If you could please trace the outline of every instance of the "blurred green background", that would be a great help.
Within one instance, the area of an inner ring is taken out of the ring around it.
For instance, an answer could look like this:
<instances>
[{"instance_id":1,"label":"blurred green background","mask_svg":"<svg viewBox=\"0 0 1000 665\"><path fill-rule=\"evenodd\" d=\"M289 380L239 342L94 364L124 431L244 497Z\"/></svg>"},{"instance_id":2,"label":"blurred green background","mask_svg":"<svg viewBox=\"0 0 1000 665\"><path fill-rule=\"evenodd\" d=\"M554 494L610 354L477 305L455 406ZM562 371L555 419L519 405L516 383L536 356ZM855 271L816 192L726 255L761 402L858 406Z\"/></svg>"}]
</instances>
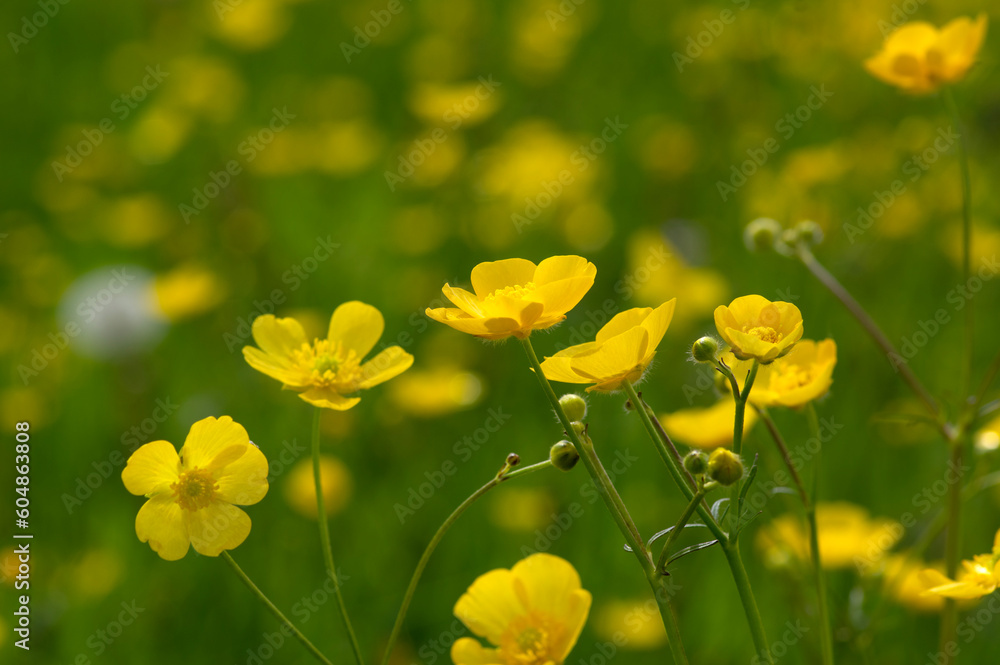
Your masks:
<instances>
[{"instance_id":1,"label":"blurred green background","mask_svg":"<svg viewBox=\"0 0 1000 665\"><path fill-rule=\"evenodd\" d=\"M870 77L862 67L894 19L945 21L1000 8L987 2L662 2L288 1L18 2L0 8L9 48L0 49L4 103L0 189L0 352L6 379L0 398L4 427L2 564L10 566L14 422L32 423L32 652L14 649L10 569L0 587L0 660L46 663L254 663L278 626L219 561L197 555L166 563L135 537L133 521L143 499L127 494L119 479L122 462L138 442L162 438L180 446L194 420L231 414L272 461L271 493L249 512L254 530L233 557L338 664L351 658L333 603L321 592L322 566L314 520L296 510L296 462L308 457L310 406L245 364L238 349L250 342L248 321L265 310L298 317L318 336L338 303L359 298L386 315L385 342L401 344L417 358L411 371L367 393L353 411L324 417L323 452L338 460L331 529L345 596L369 658L379 657L411 570L435 528L460 501L494 474L509 451L538 462L560 435L517 344L487 345L424 318L444 282L466 286L478 261L580 253L599 267L594 288L558 329L534 337L539 355L591 338L606 314L678 297L678 312L642 390L661 413L713 402L686 355L691 340L714 329L710 311L740 294L757 293L799 305L808 338L833 337L840 351L834 386L818 412L845 426L823 450L821 494L893 520L914 509L913 497L944 476L945 449L931 431L876 425L875 414L916 408L892 368L837 301L792 260L746 252L740 231L754 217L818 221L828 237L817 253L901 345L942 307L951 318L909 362L937 396L956 402L962 327L947 294L959 284L960 188L954 149L911 180L913 162L950 123L940 97L909 98ZM578 468L505 484L471 509L441 544L418 590L394 664L450 662L446 648L460 631L450 608L476 576L541 548L571 560L595 598L590 619L570 659L572 663L662 662L667 653L655 625L626 612L647 599L647 588L603 507L581 492L587 476ZM753 651L734 587L719 551L707 550L676 563L678 615L693 662L747 663ZM996 253L1000 89L993 85L1000 46L989 33L977 67L955 90L971 148L976 235L973 264ZM640 458L618 484L644 535L672 524L683 504L620 395L591 399L591 432L606 460L625 450ZM751 533L796 503L777 496L743 542L770 639L780 641L787 621L814 620L809 580L767 565ZM917 662L936 649L937 617L891 601L870 651L872 662ZM879 588L848 569L830 572L840 662L863 662L859 641ZM968 504L961 554L987 553L1000 520L1000 496L993 492ZM979 367L994 354L998 289L990 282L976 295ZM780 148L723 198L719 186L772 136ZM459 470L401 521L399 508L450 460ZM964 662L990 662L1000 643L992 626L961 647ZM906 187L861 235L847 228L899 179ZM768 478L781 466L762 428L748 439ZM817 662L818 629L791 646L781 663ZM778 413L778 421L793 448L809 435L800 414ZM796 127L784 118L807 105L815 87L833 94ZM312 662L300 645L284 645L269 660L284 663ZM107 641L124 604L143 608L136 620ZM605 644L619 630L630 644L609 656ZM494 433L481 433L498 410L510 418ZM996 467L995 453L976 459L979 472Z\"/></svg>"}]
</instances>

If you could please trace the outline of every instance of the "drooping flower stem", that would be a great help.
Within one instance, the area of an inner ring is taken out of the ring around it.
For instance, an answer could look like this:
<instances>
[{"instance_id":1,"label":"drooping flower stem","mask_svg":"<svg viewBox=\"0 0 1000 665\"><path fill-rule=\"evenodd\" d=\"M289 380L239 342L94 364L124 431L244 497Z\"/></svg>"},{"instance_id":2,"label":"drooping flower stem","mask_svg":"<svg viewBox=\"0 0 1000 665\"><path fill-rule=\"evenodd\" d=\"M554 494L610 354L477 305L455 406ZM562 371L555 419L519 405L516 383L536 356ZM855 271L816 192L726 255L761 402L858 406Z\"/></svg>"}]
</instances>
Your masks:
<instances>
[{"instance_id":1,"label":"drooping flower stem","mask_svg":"<svg viewBox=\"0 0 1000 665\"><path fill-rule=\"evenodd\" d=\"M650 556L636 527L621 498L600 461L589 436L578 436L543 371L528 337L520 340L530 364L564 431L576 448L586 469L594 482L612 517L641 566L654 595L668 636L668 644L676 665L688 665L675 615L670 602L672 593L663 582L664 578L657 574Z\"/></svg>"},{"instance_id":2,"label":"drooping flower stem","mask_svg":"<svg viewBox=\"0 0 1000 665\"><path fill-rule=\"evenodd\" d=\"M326 572L333 583L335 594L344 626L349 638L356 662L360 665L364 665L364 659L342 595L333 557L323 491L320 462L320 422L322 409L316 406L313 410L312 433L312 456L314 480L317 503L317 518L320 538Z\"/></svg>"},{"instance_id":3,"label":"drooping flower stem","mask_svg":"<svg viewBox=\"0 0 1000 665\"><path fill-rule=\"evenodd\" d=\"M497 475L464 500L449 516L438 529L425 549L410 580L383 654L382 665L388 665L392 650L397 640L417 586L432 554L447 532L463 513L478 499L500 484L515 477L526 475L542 469L552 467L551 460L546 460L539 463L518 469L513 469L509 464L505 465Z\"/></svg>"},{"instance_id":4,"label":"drooping flower stem","mask_svg":"<svg viewBox=\"0 0 1000 665\"><path fill-rule=\"evenodd\" d=\"M240 579L260 601L305 647L317 660L326 665L332 665L331 661L324 656L311 642L273 603L255 584L238 565L228 552L223 551L220 556L233 570Z\"/></svg>"},{"instance_id":5,"label":"drooping flower stem","mask_svg":"<svg viewBox=\"0 0 1000 665\"><path fill-rule=\"evenodd\" d=\"M821 644L822 656L824 665L833 665L834 661L833 642L825 574L823 569L819 544L816 511L820 470L820 460L821 448L814 455L811 497L805 504L810 531L810 548L816 583L821 631ZM807 406L807 417L812 434L817 440L821 440L819 424L815 408L811 402Z\"/></svg>"}]
</instances>

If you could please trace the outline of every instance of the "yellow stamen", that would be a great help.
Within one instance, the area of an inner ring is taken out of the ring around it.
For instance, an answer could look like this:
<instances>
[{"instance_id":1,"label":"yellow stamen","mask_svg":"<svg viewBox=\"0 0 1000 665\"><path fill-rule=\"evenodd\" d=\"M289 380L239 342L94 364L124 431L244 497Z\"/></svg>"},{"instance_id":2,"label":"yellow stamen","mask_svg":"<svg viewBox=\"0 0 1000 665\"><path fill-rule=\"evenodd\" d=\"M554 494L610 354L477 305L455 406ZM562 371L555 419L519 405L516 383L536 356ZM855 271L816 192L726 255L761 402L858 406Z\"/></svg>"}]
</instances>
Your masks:
<instances>
[{"instance_id":1,"label":"yellow stamen","mask_svg":"<svg viewBox=\"0 0 1000 665\"><path fill-rule=\"evenodd\" d=\"M171 485L176 500L183 510L194 511L206 507L214 501L217 486L210 471L206 469L195 468L181 473L177 482Z\"/></svg>"},{"instance_id":2,"label":"yellow stamen","mask_svg":"<svg viewBox=\"0 0 1000 665\"><path fill-rule=\"evenodd\" d=\"M543 665L556 661L556 655L552 652L560 636L565 630L564 626L550 617L533 611L530 615L519 618L510 624L501 639L500 650L506 665Z\"/></svg>"},{"instance_id":3,"label":"yellow stamen","mask_svg":"<svg viewBox=\"0 0 1000 665\"><path fill-rule=\"evenodd\" d=\"M778 332L772 328L767 326L756 326L744 331L748 334L769 343L777 343L784 337Z\"/></svg>"},{"instance_id":4,"label":"yellow stamen","mask_svg":"<svg viewBox=\"0 0 1000 665\"><path fill-rule=\"evenodd\" d=\"M527 282L526 284L509 286L502 289L498 289L486 296L485 300L490 300L500 296L504 296L514 298L524 298L535 291L536 287L535 282Z\"/></svg>"},{"instance_id":5,"label":"yellow stamen","mask_svg":"<svg viewBox=\"0 0 1000 665\"><path fill-rule=\"evenodd\" d=\"M354 349L346 349L339 340L317 340L312 345L305 344L293 353L297 364L310 373L310 380L313 385L323 388L331 388L342 394L354 392L362 376L360 359Z\"/></svg>"}]
</instances>

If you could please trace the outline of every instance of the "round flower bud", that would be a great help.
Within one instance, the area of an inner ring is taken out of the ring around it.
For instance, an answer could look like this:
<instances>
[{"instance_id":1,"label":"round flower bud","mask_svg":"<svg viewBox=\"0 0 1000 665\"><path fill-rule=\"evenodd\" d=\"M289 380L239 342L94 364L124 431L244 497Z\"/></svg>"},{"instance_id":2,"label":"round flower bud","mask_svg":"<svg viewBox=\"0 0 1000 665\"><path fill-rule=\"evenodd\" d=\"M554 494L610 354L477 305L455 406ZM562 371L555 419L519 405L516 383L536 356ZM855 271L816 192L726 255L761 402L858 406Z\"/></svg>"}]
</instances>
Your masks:
<instances>
[{"instance_id":1,"label":"round flower bud","mask_svg":"<svg viewBox=\"0 0 1000 665\"><path fill-rule=\"evenodd\" d=\"M693 357L697 362L706 363L714 362L719 349L719 342L713 336L703 336L694 342L691 352Z\"/></svg>"},{"instance_id":2,"label":"round flower bud","mask_svg":"<svg viewBox=\"0 0 1000 665\"><path fill-rule=\"evenodd\" d=\"M701 475L707 472L708 464L708 456L703 452L699 450L692 450L684 457L683 462L684 468L693 475Z\"/></svg>"},{"instance_id":3,"label":"round flower bud","mask_svg":"<svg viewBox=\"0 0 1000 665\"><path fill-rule=\"evenodd\" d=\"M713 480L724 486L728 486L734 484L742 478L744 472L744 468L740 458L729 450L724 448L717 448L710 455L707 466L708 475Z\"/></svg>"},{"instance_id":4,"label":"round flower bud","mask_svg":"<svg viewBox=\"0 0 1000 665\"><path fill-rule=\"evenodd\" d=\"M577 435L581 435L585 433L587 428L586 424L578 421L573 421L575 422L571 422L571 426L574 431Z\"/></svg>"},{"instance_id":5,"label":"round flower bud","mask_svg":"<svg viewBox=\"0 0 1000 665\"><path fill-rule=\"evenodd\" d=\"M769 218L759 218L750 222L745 229L744 234L744 241L748 249L755 252L770 250L774 248L774 243L776 239L782 231L780 223L773 219Z\"/></svg>"},{"instance_id":6,"label":"round flower bud","mask_svg":"<svg viewBox=\"0 0 1000 665\"><path fill-rule=\"evenodd\" d=\"M587 409L587 404L583 397L577 394L571 393L562 396L559 400L561 407L570 421L581 421L586 417Z\"/></svg>"},{"instance_id":7,"label":"round flower bud","mask_svg":"<svg viewBox=\"0 0 1000 665\"><path fill-rule=\"evenodd\" d=\"M550 462L557 468L563 471L569 471L574 467L579 459L579 454L572 443L566 439L553 445L550 450Z\"/></svg>"},{"instance_id":8,"label":"round flower bud","mask_svg":"<svg viewBox=\"0 0 1000 665\"><path fill-rule=\"evenodd\" d=\"M806 243L810 245L816 245L822 242L824 235L822 228L816 222L809 220L799 222L794 228L798 236L798 240Z\"/></svg>"}]
</instances>

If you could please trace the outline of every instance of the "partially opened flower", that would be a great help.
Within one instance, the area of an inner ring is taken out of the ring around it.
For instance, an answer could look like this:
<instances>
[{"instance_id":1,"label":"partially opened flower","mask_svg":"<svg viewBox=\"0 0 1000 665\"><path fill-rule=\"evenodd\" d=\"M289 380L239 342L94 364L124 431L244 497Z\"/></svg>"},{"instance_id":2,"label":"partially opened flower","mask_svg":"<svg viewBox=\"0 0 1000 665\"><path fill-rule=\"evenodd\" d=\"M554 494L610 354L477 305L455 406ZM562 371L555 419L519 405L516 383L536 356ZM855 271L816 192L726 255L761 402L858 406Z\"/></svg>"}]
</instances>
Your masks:
<instances>
[{"instance_id":1,"label":"partially opened flower","mask_svg":"<svg viewBox=\"0 0 1000 665\"><path fill-rule=\"evenodd\" d=\"M668 328L676 305L675 298L655 308L636 308L624 311L614 317L598 331L595 341L569 347L546 359L541 365L543 372L548 379L568 383L591 384L586 391L610 392L620 389L625 381L633 383L640 379L655 355L657 346Z\"/></svg>"},{"instance_id":2,"label":"partially opened flower","mask_svg":"<svg viewBox=\"0 0 1000 665\"><path fill-rule=\"evenodd\" d=\"M986 14L980 14L975 21L965 17L956 18L940 29L926 22L914 22L903 25L889 35L878 53L864 63L867 70L876 77L909 93L915 95L932 93L944 85L960 81L974 63L986 33L987 19Z\"/></svg>"},{"instance_id":3,"label":"partially opened flower","mask_svg":"<svg viewBox=\"0 0 1000 665\"><path fill-rule=\"evenodd\" d=\"M736 406L733 398L725 397L709 407L696 407L680 410L660 416L660 420L665 430L670 437L687 446L703 449L710 449L722 446L732 446L733 440ZM745 411L743 431L744 437L757 421L757 414L749 409Z\"/></svg>"},{"instance_id":4,"label":"partially opened flower","mask_svg":"<svg viewBox=\"0 0 1000 665\"><path fill-rule=\"evenodd\" d=\"M769 363L790 352L803 334L803 325L801 313L795 305L780 301L772 302L758 295L749 295L734 299L729 306L719 306L715 311L715 322L719 333L730 346L735 356L742 360L753 358L762 363Z\"/></svg>"},{"instance_id":5,"label":"partially opened flower","mask_svg":"<svg viewBox=\"0 0 1000 665\"><path fill-rule=\"evenodd\" d=\"M484 339L498 340L513 336L522 339L527 338L533 330L548 328L563 321L566 313L578 303L592 286L596 273L596 266L579 256L556 256L545 259L537 266L530 261L516 258L478 264L472 271L471 278L474 293L445 284L441 292L458 308L428 308L425 315L458 330Z\"/></svg>"},{"instance_id":6,"label":"partially opened flower","mask_svg":"<svg viewBox=\"0 0 1000 665\"><path fill-rule=\"evenodd\" d=\"M764 407L779 406L798 408L825 395L832 384L832 375L836 362L836 345L833 340L827 339L817 343L812 340L801 340L785 355L766 365L760 367L749 397L751 403ZM751 361L735 361L727 359L742 390Z\"/></svg>"},{"instance_id":7,"label":"partially opened flower","mask_svg":"<svg viewBox=\"0 0 1000 665\"><path fill-rule=\"evenodd\" d=\"M272 315L260 316L253 321L252 335L260 348L244 347L243 354L250 367L282 382L284 388L296 391L303 400L319 407L341 410L349 409L361 400L354 393L382 383L400 374L412 365L413 357L397 345L385 348L367 362L361 362L377 343L384 330L384 319L378 309L365 303L351 301L338 306L331 317L327 339L309 342L301 324L293 318L277 318Z\"/></svg>"},{"instance_id":8,"label":"partially opened flower","mask_svg":"<svg viewBox=\"0 0 1000 665\"><path fill-rule=\"evenodd\" d=\"M543 553L536 553L520 561L511 569L496 569L478 577L455 605L454 613L474 634L489 641L493 648L484 647L477 639L464 637L457 640L450 651L454 665L562 665L575 644L586 621L591 603L591 594L581 587L580 578L572 565L559 557Z\"/></svg>"},{"instance_id":9,"label":"partially opened flower","mask_svg":"<svg viewBox=\"0 0 1000 665\"><path fill-rule=\"evenodd\" d=\"M993 593L1000 585L1000 529L995 535L992 553L977 555L971 560L964 560L956 580L952 580L937 570L930 569L923 571L922 578L930 588L925 593L949 598L964 599L978 598Z\"/></svg>"},{"instance_id":10,"label":"partially opened flower","mask_svg":"<svg viewBox=\"0 0 1000 665\"><path fill-rule=\"evenodd\" d=\"M245 540L251 529L250 517L236 505L251 505L260 501L268 491L268 463L261 451L249 439L246 430L227 416L218 419L210 417L197 422L192 426L179 456L172 443L161 440L145 444L132 454L122 472L123 483L130 493L149 497L137 515L135 524L137 536L166 560L177 560L184 557L190 546L205 556L218 556L222 551L234 549Z\"/></svg>"}]
</instances>

